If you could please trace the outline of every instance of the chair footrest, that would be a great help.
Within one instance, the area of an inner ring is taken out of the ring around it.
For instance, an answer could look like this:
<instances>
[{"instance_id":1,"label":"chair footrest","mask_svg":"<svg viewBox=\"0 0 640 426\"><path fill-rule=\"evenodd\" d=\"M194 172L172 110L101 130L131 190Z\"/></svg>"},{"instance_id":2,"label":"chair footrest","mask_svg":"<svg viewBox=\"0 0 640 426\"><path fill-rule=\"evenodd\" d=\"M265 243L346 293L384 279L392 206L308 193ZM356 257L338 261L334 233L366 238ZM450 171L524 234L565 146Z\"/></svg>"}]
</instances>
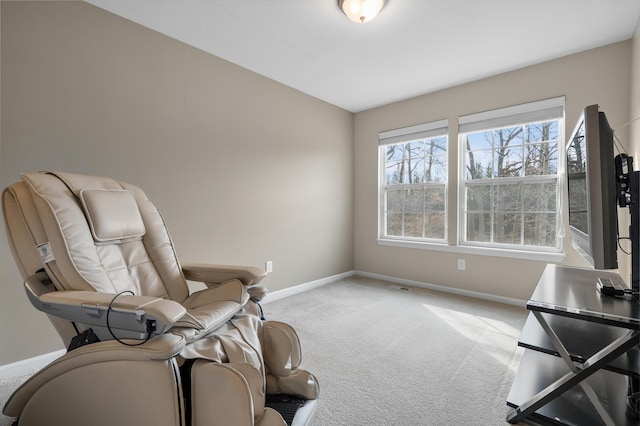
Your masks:
<instances>
[{"instance_id":1,"label":"chair footrest","mask_svg":"<svg viewBox=\"0 0 640 426\"><path fill-rule=\"evenodd\" d=\"M267 395L266 398L265 406L276 410L283 418L288 425L292 425L293 420L298 409L305 404L306 400L295 396L280 394L276 395Z\"/></svg>"}]
</instances>

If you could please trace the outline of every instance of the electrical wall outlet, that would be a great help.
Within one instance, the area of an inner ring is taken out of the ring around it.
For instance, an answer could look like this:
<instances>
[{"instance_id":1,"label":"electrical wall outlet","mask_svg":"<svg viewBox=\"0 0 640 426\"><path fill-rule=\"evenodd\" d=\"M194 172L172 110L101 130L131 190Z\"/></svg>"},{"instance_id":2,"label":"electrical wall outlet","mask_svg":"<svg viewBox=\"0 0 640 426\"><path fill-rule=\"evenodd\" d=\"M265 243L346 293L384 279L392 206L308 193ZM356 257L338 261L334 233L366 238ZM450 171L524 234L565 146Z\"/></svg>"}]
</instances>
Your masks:
<instances>
[{"instance_id":1,"label":"electrical wall outlet","mask_svg":"<svg viewBox=\"0 0 640 426\"><path fill-rule=\"evenodd\" d=\"M458 258L457 265L458 270L462 270L461 271L466 269L466 264L465 259L459 259Z\"/></svg>"},{"instance_id":2,"label":"electrical wall outlet","mask_svg":"<svg viewBox=\"0 0 640 426\"><path fill-rule=\"evenodd\" d=\"M268 274L269 273L273 272L273 262L271 261L266 261L265 264L265 270Z\"/></svg>"}]
</instances>

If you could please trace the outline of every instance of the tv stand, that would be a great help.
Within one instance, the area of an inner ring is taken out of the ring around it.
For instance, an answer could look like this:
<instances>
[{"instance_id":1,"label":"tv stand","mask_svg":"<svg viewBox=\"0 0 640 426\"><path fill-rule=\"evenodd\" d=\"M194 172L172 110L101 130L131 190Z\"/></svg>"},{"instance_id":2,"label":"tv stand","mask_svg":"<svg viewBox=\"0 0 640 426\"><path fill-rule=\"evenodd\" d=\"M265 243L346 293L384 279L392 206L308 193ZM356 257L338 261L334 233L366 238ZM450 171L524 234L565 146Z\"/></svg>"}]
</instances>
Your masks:
<instances>
[{"instance_id":1,"label":"tv stand","mask_svg":"<svg viewBox=\"0 0 640 426\"><path fill-rule=\"evenodd\" d=\"M596 286L599 277L609 278L615 283L623 283L618 274L612 272L547 265L527 306L530 313L519 339L519 346L526 348L506 403L514 409L506 416L509 423L532 422L536 424L637 426L640 420L627 409L627 392L630 381L640 381L640 303L637 299L609 297L599 293Z\"/></svg>"}]
</instances>

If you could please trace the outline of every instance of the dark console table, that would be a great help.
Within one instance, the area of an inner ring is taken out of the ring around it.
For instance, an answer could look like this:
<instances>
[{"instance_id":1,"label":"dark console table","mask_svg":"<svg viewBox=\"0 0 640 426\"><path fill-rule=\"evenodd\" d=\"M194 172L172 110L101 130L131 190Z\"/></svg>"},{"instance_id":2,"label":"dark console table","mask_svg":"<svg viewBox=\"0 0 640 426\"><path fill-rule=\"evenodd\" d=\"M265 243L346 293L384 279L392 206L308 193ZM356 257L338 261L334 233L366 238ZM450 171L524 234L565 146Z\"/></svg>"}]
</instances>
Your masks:
<instances>
[{"instance_id":1,"label":"dark console table","mask_svg":"<svg viewBox=\"0 0 640 426\"><path fill-rule=\"evenodd\" d=\"M619 284L624 283L619 275L612 272L548 265L527 305L530 313L519 339L519 345L526 348L506 403L513 409L506 418L509 423L517 423L521 421L541 424L586 426L590 425L637 426L640 422L627 408L627 394L630 381L640 381L640 303L638 299L622 298L600 295L596 286L598 277L608 278Z\"/></svg>"}]
</instances>

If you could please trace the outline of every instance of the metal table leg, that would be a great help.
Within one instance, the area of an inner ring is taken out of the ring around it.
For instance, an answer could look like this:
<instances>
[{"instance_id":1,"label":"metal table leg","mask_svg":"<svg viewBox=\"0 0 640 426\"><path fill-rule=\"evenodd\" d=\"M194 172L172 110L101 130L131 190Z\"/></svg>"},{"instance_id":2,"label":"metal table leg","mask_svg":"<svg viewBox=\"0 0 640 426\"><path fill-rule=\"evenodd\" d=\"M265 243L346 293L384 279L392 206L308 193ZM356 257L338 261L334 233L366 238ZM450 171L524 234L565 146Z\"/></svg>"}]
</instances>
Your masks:
<instances>
[{"instance_id":1,"label":"metal table leg","mask_svg":"<svg viewBox=\"0 0 640 426\"><path fill-rule=\"evenodd\" d=\"M507 417L507 421L514 424L521 421L572 387L578 384L622 354L626 352L637 344L639 332L634 330L630 331L603 348L587 360L580 368L575 365L566 349L558 337L538 311L532 311L558 351L571 370L566 374L534 396L530 400L511 411ZM602 415L604 409L593 392L590 393L594 394L589 399L593 402L598 412ZM612 422L607 413L602 420ZM594 402L593 396L598 401ZM586 391L588 397L590 392Z\"/></svg>"}]
</instances>

